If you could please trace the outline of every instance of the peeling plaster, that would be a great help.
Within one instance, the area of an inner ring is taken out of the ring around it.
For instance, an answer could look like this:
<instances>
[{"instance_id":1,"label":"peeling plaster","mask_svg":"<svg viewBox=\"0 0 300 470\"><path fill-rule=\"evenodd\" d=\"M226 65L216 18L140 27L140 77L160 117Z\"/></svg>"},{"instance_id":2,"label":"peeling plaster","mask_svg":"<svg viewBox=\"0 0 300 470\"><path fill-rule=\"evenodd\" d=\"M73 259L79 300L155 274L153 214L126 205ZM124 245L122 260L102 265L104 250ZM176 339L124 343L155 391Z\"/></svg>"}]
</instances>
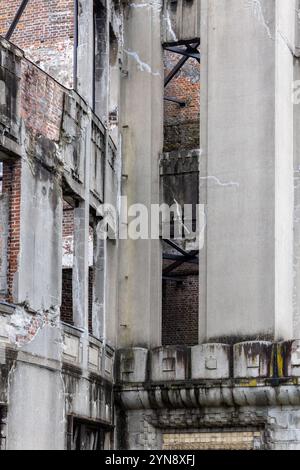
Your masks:
<instances>
[{"instance_id":1,"label":"peeling plaster","mask_svg":"<svg viewBox=\"0 0 300 470\"><path fill-rule=\"evenodd\" d=\"M58 305L47 311L40 311L33 315L28 313L23 307L17 306L13 315L9 318L9 322L6 326L6 331L10 342L18 347L21 347L32 342L43 327L47 326L58 327L60 323L59 320L60 311Z\"/></svg>"}]
</instances>

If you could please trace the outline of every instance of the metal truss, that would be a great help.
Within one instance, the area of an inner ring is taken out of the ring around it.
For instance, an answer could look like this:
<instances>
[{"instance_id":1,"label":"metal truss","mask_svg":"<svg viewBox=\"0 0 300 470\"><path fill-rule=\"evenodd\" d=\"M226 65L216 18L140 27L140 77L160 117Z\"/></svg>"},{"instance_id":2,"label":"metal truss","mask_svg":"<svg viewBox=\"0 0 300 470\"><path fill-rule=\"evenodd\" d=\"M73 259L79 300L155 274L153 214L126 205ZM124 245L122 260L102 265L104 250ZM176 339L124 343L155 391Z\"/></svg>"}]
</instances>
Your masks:
<instances>
[{"instance_id":1,"label":"metal truss","mask_svg":"<svg viewBox=\"0 0 300 470\"><path fill-rule=\"evenodd\" d=\"M5 39L9 41L11 38L16 28L25 9L29 1L30 0L22 0L22 1L19 7L11 24L5 36Z\"/></svg>"},{"instance_id":2,"label":"metal truss","mask_svg":"<svg viewBox=\"0 0 300 470\"><path fill-rule=\"evenodd\" d=\"M163 276L163 280L183 280L185 277L180 274L174 274L176 273L171 274L172 272L183 264L186 263L198 264L198 258L199 250L193 250L189 253L170 240L164 239L162 240L177 251L180 254L178 255L163 254L163 259L169 260L173 260L175 261L164 269L162 274Z\"/></svg>"},{"instance_id":3,"label":"metal truss","mask_svg":"<svg viewBox=\"0 0 300 470\"><path fill-rule=\"evenodd\" d=\"M188 43L182 46L167 46L169 45L164 46L164 50L178 54L183 56L178 62L167 76L164 81L164 86L165 88L176 75L184 65L189 58L197 60L200 64L200 53L198 50L199 44L200 46L200 41L196 41L198 42ZM163 98L167 101L173 102L180 105L182 107L184 107L186 103L173 97L165 97Z\"/></svg>"}]
</instances>

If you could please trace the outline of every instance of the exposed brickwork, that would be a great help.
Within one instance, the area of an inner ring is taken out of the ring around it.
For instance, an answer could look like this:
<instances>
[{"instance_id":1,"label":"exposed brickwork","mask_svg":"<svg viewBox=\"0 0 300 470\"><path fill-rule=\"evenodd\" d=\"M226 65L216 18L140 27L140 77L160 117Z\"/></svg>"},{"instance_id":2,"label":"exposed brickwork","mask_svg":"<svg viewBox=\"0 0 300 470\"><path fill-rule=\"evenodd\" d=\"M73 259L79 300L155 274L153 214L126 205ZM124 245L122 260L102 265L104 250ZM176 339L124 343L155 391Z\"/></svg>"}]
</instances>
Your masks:
<instances>
[{"instance_id":1,"label":"exposed brickwork","mask_svg":"<svg viewBox=\"0 0 300 470\"><path fill-rule=\"evenodd\" d=\"M16 162L4 162L3 167L3 177L2 190L3 194L7 194L9 198L9 226L8 249L8 271L7 275L8 283L8 294L6 300L13 303L13 289L14 277L18 269L18 264L20 248L20 218L21 196L21 161Z\"/></svg>"},{"instance_id":2,"label":"exposed brickwork","mask_svg":"<svg viewBox=\"0 0 300 470\"><path fill-rule=\"evenodd\" d=\"M61 316L61 320L66 323L72 325L74 324L73 317L73 303L72 274L72 269L63 269L62 276L62 295ZM94 274L93 268L89 268L89 275L88 310L88 317L89 331L91 334L93 330L92 321L92 311Z\"/></svg>"},{"instance_id":3,"label":"exposed brickwork","mask_svg":"<svg viewBox=\"0 0 300 470\"><path fill-rule=\"evenodd\" d=\"M68 268L64 267L62 271L62 301L61 308L60 312L61 320L66 323L72 325L74 324L73 319L73 302L72 273L72 267ZM64 243L63 245L64 253L69 245L66 241L73 237L74 229L74 209L65 200L63 203L63 235ZM69 249L72 250L71 246Z\"/></svg>"},{"instance_id":4,"label":"exposed brickwork","mask_svg":"<svg viewBox=\"0 0 300 470\"><path fill-rule=\"evenodd\" d=\"M167 86L165 90L165 96L176 98L186 103L186 107L181 107L177 104L165 101L164 130L164 151L170 151L186 149L194 149L199 147L200 94L200 65L195 59L189 59L178 73ZM179 60L181 56L166 51L164 63L165 65L165 75L169 73Z\"/></svg>"},{"instance_id":5,"label":"exposed brickwork","mask_svg":"<svg viewBox=\"0 0 300 470\"><path fill-rule=\"evenodd\" d=\"M198 326L199 290L198 285L199 279L197 274L190 274L191 268L185 266L181 272L182 275L187 274L184 280L179 282L175 281L163 281L163 295L162 318L162 345L194 345L198 343Z\"/></svg>"},{"instance_id":6,"label":"exposed brickwork","mask_svg":"<svg viewBox=\"0 0 300 470\"><path fill-rule=\"evenodd\" d=\"M42 135L53 141L58 141L60 137L61 124L63 113L63 103L64 95L63 88L53 80L45 73L27 61L22 61L22 67L21 90L21 116L25 121L27 129L32 131L32 135Z\"/></svg>"},{"instance_id":7,"label":"exposed brickwork","mask_svg":"<svg viewBox=\"0 0 300 470\"><path fill-rule=\"evenodd\" d=\"M63 210L63 237L72 236L74 231L74 210L69 204L64 201Z\"/></svg>"},{"instance_id":8,"label":"exposed brickwork","mask_svg":"<svg viewBox=\"0 0 300 470\"><path fill-rule=\"evenodd\" d=\"M71 87L72 85L72 70L74 27L74 0L35 0L29 2L11 39L12 42L25 51L27 56L55 78L65 85ZM2 0L0 3L0 35L5 35L20 4L20 0L14 0L6 1Z\"/></svg>"},{"instance_id":9,"label":"exposed brickwork","mask_svg":"<svg viewBox=\"0 0 300 470\"><path fill-rule=\"evenodd\" d=\"M72 288L72 268L65 268L63 269L62 282L62 297L61 316L61 320L69 324L73 325L73 311ZM63 233L64 245L63 243L64 254L68 253L72 254L73 247L74 227L74 208L65 201L64 200L63 211ZM94 270L92 266L89 267L88 302L88 320L89 332L92 333L93 331L92 311L93 305ZM90 237L93 238L93 228L90 226Z\"/></svg>"},{"instance_id":10,"label":"exposed brickwork","mask_svg":"<svg viewBox=\"0 0 300 470\"><path fill-rule=\"evenodd\" d=\"M45 311L32 314L25 312L25 310L19 310L18 313L20 321L20 325L13 325L11 332L11 337L14 337L14 342L19 348L31 342L36 336L40 330L47 326L54 327L58 327L58 319L56 310Z\"/></svg>"},{"instance_id":11,"label":"exposed brickwork","mask_svg":"<svg viewBox=\"0 0 300 470\"><path fill-rule=\"evenodd\" d=\"M93 331L93 320L92 316L93 300L94 279L94 270L91 266L89 269L89 275L88 294L88 323L89 331L92 335Z\"/></svg>"},{"instance_id":12,"label":"exposed brickwork","mask_svg":"<svg viewBox=\"0 0 300 470\"><path fill-rule=\"evenodd\" d=\"M189 59L178 73L167 86L165 90L165 95L185 102L187 106L181 107L177 104L165 101L164 124L164 151L169 152L196 149L200 146L199 138L200 130L200 65L195 59ZM185 264L172 273L187 274L183 282L169 281L163 281L162 330L162 345L194 345L198 343L198 310L199 306L198 281L198 266ZM177 170L178 176L178 186L174 183L175 177L165 181L164 196L167 200L168 190L171 186L171 193L174 193L181 204L189 203L196 204L198 200L197 184L180 187L183 183L181 172ZM165 51L164 59L165 75L169 73L180 59L180 55ZM169 262L165 261L164 267L168 266ZM174 174L178 165L175 165Z\"/></svg>"},{"instance_id":13,"label":"exposed brickwork","mask_svg":"<svg viewBox=\"0 0 300 470\"><path fill-rule=\"evenodd\" d=\"M72 269L63 269L62 274L62 293L61 316L61 321L62 321L68 324L73 325L73 310L72 287Z\"/></svg>"}]
</instances>

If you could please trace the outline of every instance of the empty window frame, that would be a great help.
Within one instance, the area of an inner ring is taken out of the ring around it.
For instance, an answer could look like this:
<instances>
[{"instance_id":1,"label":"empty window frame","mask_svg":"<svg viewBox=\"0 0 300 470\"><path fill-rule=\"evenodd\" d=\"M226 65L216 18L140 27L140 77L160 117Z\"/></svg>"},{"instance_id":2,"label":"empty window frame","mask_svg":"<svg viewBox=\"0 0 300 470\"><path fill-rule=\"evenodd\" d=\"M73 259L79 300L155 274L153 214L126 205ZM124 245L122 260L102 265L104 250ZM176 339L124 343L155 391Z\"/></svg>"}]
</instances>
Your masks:
<instances>
[{"instance_id":1,"label":"empty window frame","mask_svg":"<svg viewBox=\"0 0 300 470\"><path fill-rule=\"evenodd\" d=\"M163 241L162 316L162 345L193 345L198 343L198 330L199 322L198 255L195 244L189 242L185 235L186 226L196 232L197 205L199 201L199 157L200 137L199 133L200 115L200 55L198 50L199 40L192 43L184 42L164 47L165 85L164 116L164 154L161 160L161 202L166 203L170 208L175 206L175 211L171 210L171 219L169 240ZM185 210L185 204L189 204L192 209L189 215Z\"/></svg>"},{"instance_id":2,"label":"empty window frame","mask_svg":"<svg viewBox=\"0 0 300 470\"><path fill-rule=\"evenodd\" d=\"M69 417L68 424L69 429L68 432L67 450L88 451L109 450L111 446L111 433L112 427L108 425L78 418Z\"/></svg>"}]
</instances>

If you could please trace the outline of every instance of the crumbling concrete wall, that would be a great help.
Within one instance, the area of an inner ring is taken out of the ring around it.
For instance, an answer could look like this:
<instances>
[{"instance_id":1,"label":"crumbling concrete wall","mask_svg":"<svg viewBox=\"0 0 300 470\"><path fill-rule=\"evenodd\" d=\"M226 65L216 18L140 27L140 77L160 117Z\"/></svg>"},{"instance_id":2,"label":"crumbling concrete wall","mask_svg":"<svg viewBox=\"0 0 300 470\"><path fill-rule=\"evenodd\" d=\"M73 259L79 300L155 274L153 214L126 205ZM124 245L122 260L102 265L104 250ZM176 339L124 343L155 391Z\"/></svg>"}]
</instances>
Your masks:
<instances>
[{"instance_id":1,"label":"crumbling concrete wall","mask_svg":"<svg viewBox=\"0 0 300 470\"><path fill-rule=\"evenodd\" d=\"M204 409L180 410L163 410L159 415L153 411L129 411L127 417L128 421L125 436L120 436L119 445L121 449L142 450L215 450L299 450L299 440L300 432L298 424L299 420L299 411L290 406L282 407L283 409L254 407L252 406L239 409L229 408ZM125 423L123 418L119 423Z\"/></svg>"},{"instance_id":2,"label":"crumbling concrete wall","mask_svg":"<svg viewBox=\"0 0 300 470\"><path fill-rule=\"evenodd\" d=\"M107 345L105 337L93 338L88 335L91 330L92 295L89 286L89 269L90 209L95 212L105 199L104 174L107 159L111 168L112 180L116 179L114 165L116 148L107 135L110 151L104 146L101 153L93 154L99 170L94 181L90 174L92 148L92 119L97 132L104 136L107 131L80 97L67 91L42 70L26 60L16 48L2 40L0 51L5 102L0 111L5 128L1 140L1 156L5 157L2 203L2 224L7 216L8 243L6 248L6 231L2 232L2 255L4 268L6 252L8 269L3 275L3 287L7 281L8 290L3 293L1 307L0 338L6 352L10 349L14 352L14 362L9 374L1 368L1 399L8 408L6 431L8 449L60 449L65 448L69 414L75 415L84 419L104 422L111 426L113 417L112 390L114 350ZM75 328L63 326L60 321L63 249L63 197L70 198L75 202L74 219L74 262L77 269L73 280L74 292L74 318ZM117 200L117 183L110 188L112 200ZM21 419L26 423L26 439L19 424ZM111 334L112 342L116 334ZM12 96L12 84L15 90Z\"/></svg>"},{"instance_id":3,"label":"crumbling concrete wall","mask_svg":"<svg viewBox=\"0 0 300 470\"><path fill-rule=\"evenodd\" d=\"M282 449L290 450L299 448L299 340L285 343L247 342L234 345L218 344L202 344L191 348L177 347L156 348L150 351L140 348L118 351L116 398L119 406L118 417L118 438L120 448L145 450L160 449L216 449L216 443L219 449L265 449L269 450ZM246 442L239 433L250 433ZM190 438L185 440L186 432ZM217 443L214 432L218 434Z\"/></svg>"}]
</instances>

